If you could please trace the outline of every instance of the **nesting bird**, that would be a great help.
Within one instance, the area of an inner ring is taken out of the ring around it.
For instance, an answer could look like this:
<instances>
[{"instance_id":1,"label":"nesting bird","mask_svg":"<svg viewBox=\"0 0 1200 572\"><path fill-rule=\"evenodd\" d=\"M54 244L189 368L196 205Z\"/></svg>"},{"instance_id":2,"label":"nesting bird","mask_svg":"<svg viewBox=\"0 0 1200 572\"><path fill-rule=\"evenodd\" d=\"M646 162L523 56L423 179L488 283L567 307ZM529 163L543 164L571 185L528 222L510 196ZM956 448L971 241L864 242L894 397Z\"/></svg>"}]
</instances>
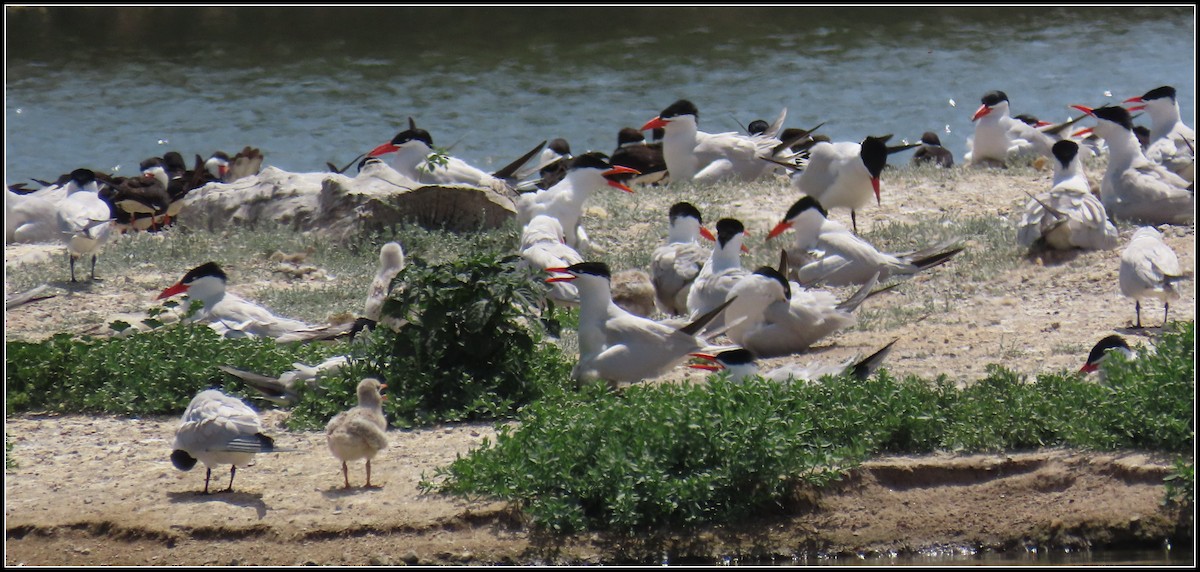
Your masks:
<instances>
[{"instance_id":1,"label":"nesting bird","mask_svg":"<svg viewBox=\"0 0 1200 572\"><path fill-rule=\"evenodd\" d=\"M231 475L229 485L225 492L231 492L237 466L249 466L256 453L275 452L274 440L262 433L261 422L257 413L242 401L214 389L201 391L192 399L183 415L181 424L176 431L171 460L175 467L188 472L199 461L206 465L206 473L204 494L209 494L209 483L213 466L231 465Z\"/></svg>"},{"instance_id":2,"label":"nesting bird","mask_svg":"<svg viewBox=\"0 0 1200 572\"><path fill-rule=\"evenodd\" d=\"M679 202L671 206L668 212L669 227L666 244L658 246L652 254L651 275L658 305L665 313L673 315L688 315L687 298L694 281L711 255L711 249L699 242L700 237L716 242L716 238L703 224L701 212L689 202Z\"/></svg>"},{"instance_id":3,"label":"nesting bird","mask_svg":"<svg viewBox=\"0 0 1200 572\"><path fill-rule=\"evenodd\" d=\"M327 444L334 457L341 461L345 488L350 488L348 477L348 462L365 458L366 474L365 487L371 488L371 461L379 451L387 447L387 421L382 409L384 396L379 392L387 386L375 378L364 378L357 386L357 405L349 410L339 413L330 420L326 428Z\"/></svg>"},{"instance_id":4,"label":"nesting bird","mask_svg":"<svg viewBox=\"0 0 1200 572\"><path fill-rule=\"evenodd\" d=\"M1025 247L1061 250L1083 249L1092 250L1103 250L1115 248L1118 244L1118 233L1116 227L1109 221L1107 213L1101 201L1092 193L1079 156L1079 144L1069 140L1062 140L1053 144L1054 168L1053 185L1050 190L1031 197L1031 201L1026 205L1017 233L1018 243Z\"/></svg>"}]
</instances>

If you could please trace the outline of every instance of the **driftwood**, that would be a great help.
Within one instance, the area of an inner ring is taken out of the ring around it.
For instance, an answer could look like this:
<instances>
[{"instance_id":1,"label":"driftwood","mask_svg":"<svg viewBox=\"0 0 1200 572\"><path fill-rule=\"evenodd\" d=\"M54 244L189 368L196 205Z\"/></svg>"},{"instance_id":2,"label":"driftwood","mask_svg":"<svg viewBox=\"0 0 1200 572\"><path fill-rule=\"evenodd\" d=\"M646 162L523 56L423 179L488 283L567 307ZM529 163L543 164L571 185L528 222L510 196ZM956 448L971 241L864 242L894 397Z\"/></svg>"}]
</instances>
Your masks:
<instances>
[{"instance_id":1,"label":"driftwood","mask_svg":"<svg viewBox=\"0 0 1200 572\"><path fill-rule=\"evenodd\" d=\"M51 298L57 296L54 294L41 295L49 286L44 284L25 292L18 294L6 299L6 310L12 309L30 303Z\"/></svg>"},{"instance_id":2,"label":"driftwood","mask_svg":"<svg viewBox=\"0 0 1200 572\"><path fill-rule=\"evenodd\" d=\"M177 221L182 226L218 232L232 227L253 228L261 224L279 224L300 231L311 231L337 241L344 240L365 232L382 230L398 224L417 224L428 229L444 229L456 232L497 228L515 215L515 205L508 189L485 189L462 186L436 186L422 185L407 179L386 165L373 163L353 177L337 173L291 173L269 166L257 174L231 183L211 183L189 193Z\"/></svg>"}]
</instances>

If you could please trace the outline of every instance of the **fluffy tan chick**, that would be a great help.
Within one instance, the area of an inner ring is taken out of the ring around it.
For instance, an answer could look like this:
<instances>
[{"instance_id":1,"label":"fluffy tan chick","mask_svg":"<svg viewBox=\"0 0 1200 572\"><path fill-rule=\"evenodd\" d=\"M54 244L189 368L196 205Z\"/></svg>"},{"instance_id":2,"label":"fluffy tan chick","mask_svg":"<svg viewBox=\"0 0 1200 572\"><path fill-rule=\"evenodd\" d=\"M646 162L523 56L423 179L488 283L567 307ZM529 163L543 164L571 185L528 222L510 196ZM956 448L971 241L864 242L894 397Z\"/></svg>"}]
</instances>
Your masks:
<instances>
[{"instance_id":1,"label":"fluffy tan chick","mask_svg":"<svg viewBox=\"0 0 1200 572\"><path fill-rule=\"evenodd\" d=\"M387 386L375 378L364 378L357 387L358 405L333 417L326 427L327 441L330 450L336 458L342 461L342 468L346 488L350 487L348 476L348 462L361 459L366 460L366 487L371 487L371 459L382 449L386 448L388 444L386 433L387 422L382 409L383 396L379 392Z\"/></svg>"}]
</instances>

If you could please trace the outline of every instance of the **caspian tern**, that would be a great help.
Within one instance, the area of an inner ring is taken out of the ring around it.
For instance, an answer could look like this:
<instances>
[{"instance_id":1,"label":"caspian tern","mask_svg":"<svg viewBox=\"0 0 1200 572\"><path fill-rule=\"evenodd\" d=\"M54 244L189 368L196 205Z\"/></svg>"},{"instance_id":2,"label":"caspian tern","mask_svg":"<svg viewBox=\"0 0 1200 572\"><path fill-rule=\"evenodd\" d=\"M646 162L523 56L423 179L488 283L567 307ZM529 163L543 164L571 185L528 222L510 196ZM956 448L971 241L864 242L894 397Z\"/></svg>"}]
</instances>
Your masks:
<instances>
[{"instance_id":1,"label":"caspian tern","mask_svg":"<svg viewBox=\"0 0 1200 572\"><path fill-rule=\"evenodd\" d=\"M382 157L394 170L416 183L428 185L463 185L486 189L505 190L516 188L511 176L540 152L545 145L544 141L517 161L494 173L488 173L454 157L435 152L433 141L428 131L416 127L410 118L410 128L400 132L389 142L378 146L368 153L369 157Z\"/></svg>"},{"instance_id":2,"label":"caspian tern","mask_svg":"<svg viewBox=\"0 0 1200 572\"><path fill-rule=\"evenodd\" d=\"M789 281L778 270L764 265L739 281L728 293L726 319L731 325L725 333L734 343L764 358L781 356L804 352L816 341L855 324L857 320L852 313L871 293L878 280L872 279L846 300L839 302L832 293L822 290L809 290Z\"/></svg>"},{"instance_id":3,"label":"caspian tern","mask_svg":"<svg viewBox=\"0 0 1200 572\"><path fill-rule=\"evenodd\" d=\"M745 247L743 243L746 233L744 226L738 219L724 218L716 222L716 245L712 250L708 260L693 280L687 296L687 305L688 315L693 319L725 303L729 292L737 282L749 274L749 271L742 267L740 257ZM719 317L713 321L713 327L720 327L725 321Z\"/></svg>"},{"instance_id":4,"label":"caspian tern","mask_svg":"<svg viewBox=\"0 0 1200 572\"><path fill-rule=\"evenodd\" d=\"M761 374L754 354L745 348L739 348L723 351L716 354L692 354L710 363L692 364L688 367L715 372L728 371L729 381L742 381L749 377L758 376L780 382L796 381L815 382L826 376L850 376L860 380L866 379L876 371L898 340L897 338L866 358L856 355L841 363L834 364L820 363L801 364L797 363L787 364Z\"/></svg>"},{"instance_id":5,"label":"caspian tern","mask_svg":"<svg viewBox=\"0 0 1200 572\"><path fill-rule=\"evenodd\" d=\"M1074 141L1062 140L1053 144L1054 168L1053 184L1051 189L1036 196L1026 205L1017 233L1018 243L1025 247L1064 250L1080 249L1103 250L1116 248L1118 244L1118 231L1108 218L1106 210L1100 200L1093 195L1078 152L1079 146Z\"/></svg>"},{"instance_id":6,"label":"caspian tern","mask_svg":"<svg viewBox=\"0 0 1200 572\"><path fill-rule=\"evenodd\" d=\"M1094 132L1104 139L1109 149L1108 163L1100 188L1101 200L1109 214L1115 218L1147 224L1191 224L1194 220L1195 201L1194 188L1191 183L1164 167L1146 158L1133 132L1132 118L1125 108L1118 106L1106 106L1093 109L1078 104L1071 106L1097 119Z\"/></svg>"},{"instance_id":7,"label":"caspian tern","mask_svg":"<svg viewBox=\"0 0 1200 572\"><path fill-rule=\"evenodd\" d=\"M6 244L25 243L56 242L61 236L57 222L58 207L54 201L34 194L21 194L5 189L5 204Z\"/></svg>"},{"instance_id":8,"label":"caspian tern","mask_svg":"<svg viewBox=\"0 0 1200 572\"><path fill-rule=\"evenodd\" d=\"M1143 108L1151 117L1151 126L1145 152L1147 158L1166 167L1190 182L1194 182L1195 142L1194 130L1182 122L1176 96L1176 90L1171 86L1162 86L1146 92L1143 96L1129 98L1123 103L1135 103L1140 105L1128 108L1131 112Z\"/></svg>"},{"instance_id":9,"label":"caspian tern","mask_svg":"<svg viewBox=\"0 0 1200 572\"><path fill-rule=\"evenodd\" d=\"M910 161L914 165L930 164L939 167L946 168L950 168L954 166L953 154L950 150L943 147L937 134L928 130L921 136L921 145L914 153Z\"/></svg>"},{"instance_id":10,"label":"caspian tern","mask_svg":"<svg viewBox=\"0 0 1200 572\"><path fill-rule=\"evenodd\" d=\"M1135 327L1141 328L1140 312L1141 300L1147 298L1158 298L1164 302L1164 325L1167 320L1170 301L1179 299L1180 293L1175 286L1178 282L1192 279L1192 272L1183 272L1176 254L1162 239L1162 235L1155 227L1143 226L1136 230L1120 257L1119 278L1120 290L1124 296L1135 300L1135 308L1137 319Z\"/></svg>"},{"instance_id":11,"label":"caspian tern","mask_svg":"<svg viewBox=\"0 0 1200 572\"><path fill-rule=\"evenodd\" d=\"M75 271L75 261L91 254L91 279L95 280L95 267L98 251L109 239L112 232L113 206L101 198L94 171L80 168L72 172L72 179L68 184L68 195L59 203L57 215L58 227L66 244L72 282L76 282Z\"/></svg>"},{"instance_id":12,"label":"caspian tern","mask_svg":"<svg viewBox=\"0 0 1200 572\"><path fill-rule=\"evenodd\" d=\"M582 256L573 248L566 244L561 223L553 216L542 214L533 217L523 228L521 238L520 254L528 267L542 271L551 268L560 268L583 262ZM579 294L574 284L567 282L550 283L549 297L560 304L576 308L579 303Z\"/></svg>"},{"instance_id":13,"label":"caspian tern","mask_svg":"<svg viewBox=\"0 0 1200 572\"><path fill-rule=\"evenodd\" d=\"M689 202L680 202L673 205L668 212L669 229L666 243L657 247L652 255L651 276L659 306L664 313L675 315L688 315L687 298L693 282L711 256L711 249L699 242L700 237L713 241L717 240L703 224L701 212Z\"/></svg>"},{"instance_id":14,"label":"caspian tern","mask_svg":"<svg viewBox=\"0 0 1200 572\"><path fill-rule=\"evenodd\" d=\"M661 376L686 360L689 353L716 350L697 334L727 307L723 305L678 328L635 315L617 306L612 300L609 267L602 262L582 262L563 268L547 270L567 274L548 278L547 282L574 281L580 292L580 308L578 332L580 356L571 376L578 382L605 380L614 389L619 382L635 382Z\"/></svg>"},{"instance_id":15,"label":"caspian tern","mask_svg":"<svg viewBox=\"0 0 1200 572\"><path fill-rule=\"evenodd\" d=\"M387 421L382 409L383 397L380 392L387 385L374 378L364 378L357 386L357 405L334 416L326 426L327 444L334 457L341 461L345 488L350 489L348 477L348 461L366 459L366 475L365 488L371 488L371 461L379 451L388 446L387 432Z\"/></svg>"},{"instance_id":16,"label":"caspian tern","mask_svg":"<svg viewBox=\"0 0 1200 572\"><path fill-rule=\"evenodd\" d=\"M205 323L227 338L254 336L270 337L280 343L310 339L327 330L327 327L311 325L301 321L277 316L265 308L232 293L226 291L227 275L215 262L207 262L188 271L178 283L163 290L156 299L162 299L186 292L191 300L201 301L202 307L192 320Z\"/></svg>"},{"instance_id":17,"label":"caspian tern","mask_svg":"<svg viewBox=\"0 0 1200 572\"><path fill-rule=\"evenodd\" d=\"M768 235L768 240L790 229L796 229L793 251L806 252L818 248L824 251L824 255L801 266L796 272L796 278L799 283L810 286L822 283L835 286L864 284L873 279L885 280L893 276L908 276L944 263L963 249L959 240L947 241L919 251L893 254L883 253L839 223L829 220L821 203L811 197L803 197L790 207L784 217Z\"/></svg>"},{"instance_id":18,"label":"caspian tern","mask_svg":"<svg viewBox=\"0 0 1200 572\"><path fill-rule=\"evenodd\" d=\"M880 177L887 161L888 150L885 139L869 136L861 143L845 142L819 142L811 148L805 168L792 178L792 185L805 195L814 198L827 208L846 208L851 210L852 226L857 233L856 210L866 207L873 193L878 205L881 201L880 194Z\"/></svg>"},{"instance_id":19,"label":"caspian tern","mask_svg":"<svg viewBox=\"0 0 1200 572\"><path fill-rule=\"evenodd\" d=\"M1084 365L1079 370L1080 373L1090 373L1099 370L1101 364L1107 355L1109 351L1116 351L1122 353L1127 360L1136 358L1136 354L1122 337L1116 334L1112 334L1103 338L1093 346Z\"/></svg>"},{"instance_id":20,"label":"caspian tern","mask_svg":"<svg viewBox=\"0 0 1200 572\"><path fill-rule=\"evenodd\" d=\"M671 182L690 182L708 184L727 179L746 182L756 180L770 173L773 165L767 159L773 158L775 148L782 142L777 138L767 135L749 136L734 132L713 134L698 130L698 110L692 102L680 99L641 127L642 131L658 128L664 128L663 152Z\"/></svg>"},{"instance_id":21,"label":"caspian tern","mask_svg":"<svg viewBox=\"0 0 1200 572\"><path fill-rule=\"evenodd\" d=\"M640 130L631 127L627 127L620 130L618 134L618 145L611 155L611 164L615 166L624 166L638 171L640 175L635 176L631 174L622 175L613 179L629 185L638 184L654 184L662 182L668 173L664 156L662 143L648 143Z\"/></svg>"},{"instance_id":22,"label":"caspian tern","mask_svg":"<svg viewBox=\"0 0 1200 572\"><path fill-rule=\"evenodd\" d=\"M292 365L293 369L274 377L259 374L224 365L216 366L221 370L242 380L250 387L261 393L264 399L280 406L289 406L295 404L300 398L300 386L304 386L308 389L317 389L319 378L336 375L348 364L349 358L343 354L329 358L313 367L296 361Z\"/></svg>"},{"instance_id":23,"label":"caspian tern","mask_svg":"<svg viewBox=\"0 0 1200 572\"><path fill-rule=\"evenodd\" d=\"M214 389L201 391L192 399L183 415L181 424L176 431L171 460L176 469L190 471L198 460L206 465L206 476L203 494L209 494L208 488L213 466L231 464L231 476L229 486L225 492L232 492L232 484L237 467L250 465L255 454L275 451L274 440L263 433L259 415L242 401Z\"/></svg>"},{"instance_id":24,"label":"caspian tern","mask_svg":"<svg viewBox=\"0 0 1200 572\"><path fill-rule=\"evenodd\" d=\"M548 215L558 219L563 229L566 244L582 253L588 250L589 242L582 225L584 203L592 192L606 185L631 193L630 187L611 179L615 175L637 172L629 168L611 165L608 157L601 152L588 152L577 156L569 162L567 175L559 183L550 188L520 195L516 202L518 223L524 226L537 215Z\"/></svg>"},{"instance_id":25,"label":"caspian tern","mask_svg":"<svg viewBox=\"0 0 1200 572\"><path fill-rule=\"evenodd\" d=\"M968 139L968 151L963 160L968 166L983 167L1005 167L1010 160L1021 157L1049 156L1053 139L1035 127L1029 125L1011 116L1008 97L1003 91L995 90L986 93L981 99L981 105L970 119L976 124L973 136Z\"/></svg>"}]
</instances>

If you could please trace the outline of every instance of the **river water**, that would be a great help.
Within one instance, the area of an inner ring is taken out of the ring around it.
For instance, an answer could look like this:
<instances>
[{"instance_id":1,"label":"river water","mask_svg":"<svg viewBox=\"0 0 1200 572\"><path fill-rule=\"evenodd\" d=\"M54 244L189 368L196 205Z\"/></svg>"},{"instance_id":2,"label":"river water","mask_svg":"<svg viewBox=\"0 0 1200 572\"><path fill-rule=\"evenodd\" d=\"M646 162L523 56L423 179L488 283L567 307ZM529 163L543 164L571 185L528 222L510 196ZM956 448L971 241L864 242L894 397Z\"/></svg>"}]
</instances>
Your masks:
<instances>
[{"instance_id":1,"label":"river water","mask_svg":"<svg viewBox=\"0 0 1200 572\"><path fill-rule=\"evenodd\" d=\"M1059 121L1072 115L1068 105L1115 103L1162 85L1175 86L1185 122L1194 126L1195 7L1153 7L431 7L369 7L141 7L7 8L6 13L6 181L52 178L81 166L128 175L142 159L176 149L187 157L251 145L263 149L267 164L291 171L323 171L327 161L341 165L390 138L412 119L432 133L436 145L482 168L495 170L547 138L566 137L575 152L614 149L619 128L640 126L678 98L691 99L699 108L701 129L712 132L739 130L755 118L772 119L786 106L788 127L810 127L826 121L821 130L836 140L859 140L870 134L913 140L930 129L961 159L981 95L996 88L1008 93L1013 111Z\"/></svg>"}]
</instances>

